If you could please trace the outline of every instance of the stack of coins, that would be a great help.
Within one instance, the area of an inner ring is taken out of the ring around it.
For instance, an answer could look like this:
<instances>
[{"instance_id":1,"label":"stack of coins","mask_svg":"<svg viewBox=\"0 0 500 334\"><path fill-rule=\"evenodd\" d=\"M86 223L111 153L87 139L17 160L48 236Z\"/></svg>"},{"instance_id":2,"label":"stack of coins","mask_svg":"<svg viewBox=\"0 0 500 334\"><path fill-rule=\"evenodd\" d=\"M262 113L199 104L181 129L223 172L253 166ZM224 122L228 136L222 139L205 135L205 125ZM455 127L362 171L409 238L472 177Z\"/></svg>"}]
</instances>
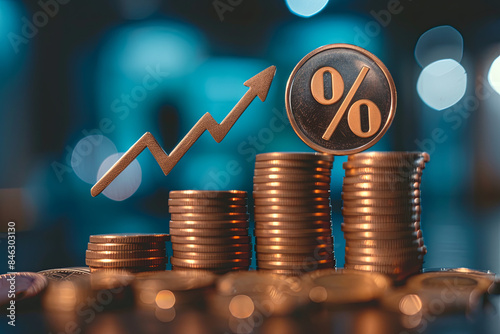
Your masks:
<instances>
[{"instance_id":1,"label":"stack of coins","mask_svg":"<svg viewBox=\"0 0 500 334\"><path fill-rule=\"evenodd\" d=\"M331 226L330 185L331 171L333 164L333 156L319 153L267 153L257 155L255 168L253 196L255 201L255 225L257 268L277 274L292 275L299 275L305 272L323 268L332 268L335 264L333 252L333 240Z\"/></svg>"},{"instance_id":2,"label":"stack of coins","mask_svg":"<svg viewBox=\"0 0 500 334\"><path fill-rule=\"evenodd\" d=\"M427 153L417 152L369 152L349 156L348 161L344 163L345 175L343 186L343 207L342 211L344 219L342 226L346 243L345 268L379 272L390 275L394 280L401 280L421 270L424 256L426 252L420 227L420 185L422 172L430 158Z\"/></svg>"},{"instance_id":3,"label":"stack of coins","mask_svg":"<svg viewBox=\"0 0 500 334\"><path fill-rule=\"evenodd\" d=\"M173 255L171 259L173 270L184 269L201 269L220 274L237 270L248 270L251 259L251 249L250 238L248 234L248 220L247 195L245 191L207 191L187 190L183 191L170 191L169 210L171 214L170 231L172 242Z\"/></svg>"},{"instance_id":4,"label":"stack of coins","mask_svg":"<svg viewBox=\"0 0 500 334\"><path fill-rule=\"evenodd\" d=\"M125 271L133 273L149 271L156 271L165 270L168 259L166 256L166 247L165 242L169 240L169 234L109 234L105 235L91 235L86 254L86 263L90 268L91 272L103 271L108 272L120 272Z\"/></svg>"}]
</instances>

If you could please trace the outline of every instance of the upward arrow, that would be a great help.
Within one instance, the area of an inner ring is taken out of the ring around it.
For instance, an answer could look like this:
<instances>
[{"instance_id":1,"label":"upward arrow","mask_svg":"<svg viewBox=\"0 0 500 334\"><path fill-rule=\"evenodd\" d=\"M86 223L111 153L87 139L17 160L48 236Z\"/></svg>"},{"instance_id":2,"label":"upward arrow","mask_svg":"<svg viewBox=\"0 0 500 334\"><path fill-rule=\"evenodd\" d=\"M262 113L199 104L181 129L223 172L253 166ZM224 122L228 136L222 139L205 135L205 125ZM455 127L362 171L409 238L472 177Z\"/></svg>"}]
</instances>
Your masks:
<instances>
[{"instance_id":1,"label":"upward arrow","mask_svg":"<svg viewBox=\"0 0 500 334\"><path fill-rule=\"evenodd\" d=\"M91 195L95 197L103 191L147 146L166 176L184 155L207 129L217 143L221 142L235 123L257 95L263 103L266 98L276 70L276 66L271 66L248 80L244 83L249 89L219 125L209 113L205 113L202 117L192 128L173 150L169 155L164 151L151 133L147 132L113 165L91 189Z\"/></svg>"}]
</instances>

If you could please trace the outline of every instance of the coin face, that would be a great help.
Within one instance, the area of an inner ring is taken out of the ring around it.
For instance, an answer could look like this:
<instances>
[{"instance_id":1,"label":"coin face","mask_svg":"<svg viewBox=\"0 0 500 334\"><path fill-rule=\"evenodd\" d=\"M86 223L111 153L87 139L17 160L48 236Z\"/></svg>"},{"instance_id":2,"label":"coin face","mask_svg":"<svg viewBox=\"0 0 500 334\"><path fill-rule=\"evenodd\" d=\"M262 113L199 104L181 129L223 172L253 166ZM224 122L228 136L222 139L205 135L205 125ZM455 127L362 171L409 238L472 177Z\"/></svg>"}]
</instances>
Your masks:
<instances>
[{"instance_id":1,"label":"coin face","mask_svg":"<svg viewBox=\"0 0 500 334\"><path fill-rule=\"evenodd\" d=\"M37 272L46 277L50 280L61 281L71 280L82 276L86 276L90 274L90 269L87 267L68 267L70 268L65 268L49 269Z\"/></svg>"},{"instance_id":2,"label":"coin face","mask_svg":"<svg viewBox=\"0 0 500 334\"><path fill-rule=\"evenodd\" d=\"M332 44L318 48L304 57L293 70L288 81L285 96L286 109L292 126L299 137L310 147L321 152L337 155L346 155L362 151L374 145L385 133L391 124L396 110L396 89L392 78L386 67L377 57L365 50L356 46L345 44Z\"/></svg>"}]
</instances>

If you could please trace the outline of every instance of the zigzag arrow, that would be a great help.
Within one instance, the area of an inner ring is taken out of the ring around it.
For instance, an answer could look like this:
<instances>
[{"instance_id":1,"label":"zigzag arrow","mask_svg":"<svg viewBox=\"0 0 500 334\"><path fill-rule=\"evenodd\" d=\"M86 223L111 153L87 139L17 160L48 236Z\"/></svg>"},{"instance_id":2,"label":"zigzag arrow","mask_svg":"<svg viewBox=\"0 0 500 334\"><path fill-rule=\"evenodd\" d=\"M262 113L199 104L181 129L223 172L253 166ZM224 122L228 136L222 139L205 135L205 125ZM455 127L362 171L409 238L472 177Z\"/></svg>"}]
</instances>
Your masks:
<instances>
[{"instance_id":1,"label":"zigzag arrow","mask_svg":"<svg viewBox=\"0 0 500 334\"><path fill-rule=\"evenodd\" d=\"M147 132L113 165L91 189L91 195L95 197L99 194L147 147L155 158L165 175L168 175L173 168L184 155L207 129L216 142L221 142L235 123L257 95L263 103L266 98L276 70L276 66L271 66L248 80L244 83L249 89L220 124L216 122L210 113L206 113L193 127L169 155L164 151L151 133Z\"/></svg>"}]
</instances>

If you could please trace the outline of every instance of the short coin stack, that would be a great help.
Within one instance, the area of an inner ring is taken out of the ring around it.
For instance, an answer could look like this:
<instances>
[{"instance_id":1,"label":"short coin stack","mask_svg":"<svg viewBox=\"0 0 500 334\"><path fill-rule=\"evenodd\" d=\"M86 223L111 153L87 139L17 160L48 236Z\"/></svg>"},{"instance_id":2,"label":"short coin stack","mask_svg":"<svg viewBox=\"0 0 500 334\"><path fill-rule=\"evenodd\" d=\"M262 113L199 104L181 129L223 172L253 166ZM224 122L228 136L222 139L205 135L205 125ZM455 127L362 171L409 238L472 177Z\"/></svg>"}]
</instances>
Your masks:
<instances>
[{"instance_id":1,"label":"short coin stack","mask_svg":"<svg viewBox=\"0 0 500 334\"><path fill-rule=\"evenodd\" d=\"M258 269L278 274L291 275L299 275L305 272L323 268L332 268L335 264L333 252L333 241L331 225L330 187L331 171L333 164L333 156L319 153L267 153L257 155L255 168L253 196L255 203L255 228L257 265Z\"/></svg>"},{"instance_id":2,"label":"short coin stack","mask_svg":"<svg viewBox=\"0 0 500 334\"><path fill-rule=\"evenodd\" d=\"M248 231L248 218L247 195L246 191L209 191L186 190L182 191L171 191L169 198L169 210L171 214L170 231L172 242L173 255L171 259L173 270L200 269L206 270L219 274L239 270L248 270L251 259L251 246Z\"/></svg>"},{"instance_id":3,"label":"short coin stack","mask_svg":"<svg viewBox=\"0 0 500 334\"><path fill-rule=\"evenodd\" d=\"M168 259L166 256L166 247L165 242L169 240L169 234L110 234L106 235L91 235L86 253L86 264L90 267L91 272L104 271L111 272L124 270L134 273L140 272L165 270Z\"/></svg>"},{"instance_id":4,"label":"short coin stack","mask_svg":"<svg viewBox=\"0 0 500 334\"><path fill-rule=\"evenodd\" d=\"M417 152L368 152L349 156L348 161L344 163L345 175L343 186L343 207L342 211L344 219L342 226L346 243L345 268L367 271L379 272L390 275L394 280L401 280L421 270L424 256L426 252L420 227L420 186L422 172L430 158L427 153Z\"/></svg>"}]
</instances>

